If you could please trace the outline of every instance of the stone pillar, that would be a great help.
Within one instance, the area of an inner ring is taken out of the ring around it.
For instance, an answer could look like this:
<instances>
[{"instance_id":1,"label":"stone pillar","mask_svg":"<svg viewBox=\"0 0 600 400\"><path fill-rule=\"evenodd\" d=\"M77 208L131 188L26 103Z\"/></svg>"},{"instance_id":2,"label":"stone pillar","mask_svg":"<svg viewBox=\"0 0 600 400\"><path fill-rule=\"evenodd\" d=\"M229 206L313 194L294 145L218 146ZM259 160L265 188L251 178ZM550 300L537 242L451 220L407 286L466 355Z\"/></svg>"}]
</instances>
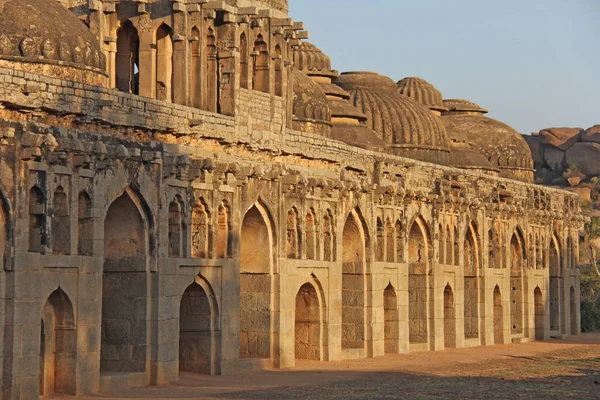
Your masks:
<instances>
[{"instance_id":1,"label":"stone pillar","mask_svg":"<svg viewBox=\"0 0 600 400\"><path fill-rule=\"evenodd\" d=\"M237 32L236 28L235 19L232 14L225 14L224 19L226 23L217 28L217 36L221 43L230 43L228 48L219 47L217 62L218 62L218 83L219 87L217 91L219 97L217 111L223 114L233 116L235 113L235 104L236 90L240 85L239 76L236 72L238 66L240 57L239 52L235 50L236 36Z\"/></svg>"},{"instance_id":2,"label":"stone pillar","mask_svg":"<svg viewBox=\"0 0 600 400\"><path fill-rule=\"evenodd\" d=\"M154 35L152 31L144 31L139 33L140 46L139 49L139 92L140 96L151 98L156 98L156 47Z\"/></svg>"}]
</instances>

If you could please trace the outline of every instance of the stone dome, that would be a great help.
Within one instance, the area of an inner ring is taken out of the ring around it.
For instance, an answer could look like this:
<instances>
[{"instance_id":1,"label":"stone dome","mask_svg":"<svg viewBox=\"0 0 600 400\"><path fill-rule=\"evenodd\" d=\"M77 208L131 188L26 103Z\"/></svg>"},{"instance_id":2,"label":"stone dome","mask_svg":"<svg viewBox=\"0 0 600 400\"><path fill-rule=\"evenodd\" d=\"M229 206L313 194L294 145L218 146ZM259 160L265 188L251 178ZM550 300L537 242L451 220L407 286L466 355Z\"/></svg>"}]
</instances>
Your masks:
<instances>
[{"instance_id":1,"label":"stone dome","mask_svg":"<svg viewBox=\"0 0 600 400\"><path fill-rule=\"evenodd\" d=\"M1 0L0 6L0 65L33 72L61 77L73 80L81 80L93 83L94 79L90 80L92 71L105 73L105 57L101 50L99 41L91 32L88 27L69 10L55 0ZM88 70L87 74L82 72L73 74L61 72L56 67L73 68ZM28 63L30 67L24 67L22 63Z\"/></svg>"},{"instance_id":2,"label":"stone dome","mask_svg":"<svg viewBox=\"0 0 600 400\"><path fill-rule=\"evenodd\" d=\"M293 87L293 125L294 129L316 133L329 137L331 128L331 113L326 95L319 85L304 73L296 69L292 71Z\"/></svg>"},{"instance_id":3,"label":"stone dome","mask_svg":"<svg viewBox=\"0 0 600 400\"><path fill-rule=\"evenodd\" d=\"M309 42L303 41L296 51L295 50L294 59L296 68L310 76L319 76L336 77L337 73L331 69L331 59L313 44Z\"/></svg>"},{"instance_id":4,"label":"stone dome","mask_svg":"<svg viewBox=\"0 0 600 400\"><path fill-rule=\"evenodd\" d=\"M445 113L442 118L449 136L453 143L466 143L484 155L492 166L500 171L500 175L509 178L529 182L533 182L533 161L529 147L526 142L518 132L508 125L483 115L488 111L474 103L463 100L453 100L445 102L452 111ZM455 160L451 160L452 165Z\"/></svg>"},{"instance_id":5,"label":"stone dome","mask_svg":"<svg viewBox=\"0 0 600 400\"><path fill-rule=\"evenodd\" d=\"M424 106L412 98L399 94L396 84L389 78L370 72L350 72L341 74L336 83L351 94L350 102L368 116L367 126L375 131L384 142L388 151L397 155L442 164L446 164L448 160L449 148L449 142L444 125L439 118L434 115Z\"/></svg>"},{"instance_id":6,"label":"stone dome","mask_svg":"<svg viewBox=\"0 0 600 400\"><path fill-rule=\"evenodd\" d=\"M440 112L448 110L444 105L442 93L431 84L425 80L417 77L407 77L397 82L398 92L403 95L410 97L429 108L430 110Z\"/></svg>"}]
</instances>

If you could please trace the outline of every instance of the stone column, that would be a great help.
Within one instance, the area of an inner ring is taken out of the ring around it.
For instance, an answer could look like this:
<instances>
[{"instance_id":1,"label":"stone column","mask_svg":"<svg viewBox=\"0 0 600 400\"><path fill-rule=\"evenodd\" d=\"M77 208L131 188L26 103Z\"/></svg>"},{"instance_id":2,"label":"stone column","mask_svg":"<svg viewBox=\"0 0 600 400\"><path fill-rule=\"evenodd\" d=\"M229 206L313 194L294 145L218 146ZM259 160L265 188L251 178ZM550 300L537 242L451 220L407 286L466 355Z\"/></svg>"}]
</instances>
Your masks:
<instances>
[{"instance_id":1,"label":"stone column","mask_svg":"<svg viewBox=\"0 0 600 400\"><path fill-rule=\"evenodd\" d=\"M188 43L187 37L188 33L188 14L186 11L186 5L180 0L176 0L173 4L173 100L175 104L188 105L188 74L189 70Z\"/></svg>"}]
</instances>

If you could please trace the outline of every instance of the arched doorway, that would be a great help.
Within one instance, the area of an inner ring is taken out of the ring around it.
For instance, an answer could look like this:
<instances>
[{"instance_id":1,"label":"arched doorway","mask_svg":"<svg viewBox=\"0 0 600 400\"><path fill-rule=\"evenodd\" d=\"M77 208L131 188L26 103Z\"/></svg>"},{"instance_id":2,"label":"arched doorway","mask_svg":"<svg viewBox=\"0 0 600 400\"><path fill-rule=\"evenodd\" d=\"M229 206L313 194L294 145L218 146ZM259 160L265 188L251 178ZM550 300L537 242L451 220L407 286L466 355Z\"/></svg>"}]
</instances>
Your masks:
<instances>
[{"instance_id":1,"label":"arched doorway","mask_svg":"<svg viewBox=\"0 0 600 400\"><path fill-rule=\"evenodd\" d=\"M413 224L410 230L409 237L409 276L408 281L409 303L409 343L428 343L428 313L427 309L428 297L428 268L429 240L424 222L418 219Z\"/></svg>"},{"instance_id":2,"label":"arched doorway","mask_svg":"<svg viewBox=\"0 0 600 400\"><path fill-rule=\"evenodd\" d=\"M578 330L577 313L578 309L577 302L575 294L575 290L573 286L571 286L570 291L570 335L578 335Z\"/></svg>"},{"instance_id":3,"label":"arched doorway","mask_svg":"<svg viewBox=\"0 0 600 400\"><path fill-rule=\"evenodd\" d=\"M240 294L240 358L270 358L271 354L271 294L272 290L271 261L271 251L273 244L268 215L263 207L257 204L250 208L243 220L241 232Z\"/></svg>"},{"instance_id":4,"label":"arched doorway","mask_svg":"<svg viewBox=\"0 0 600 400\"><path fill-rule=\"evenodd\" d=\"M561 309L560 291L561 285L561 262L560 251L557 238L553 237L550 244L549 296L550 316L550 331L552 335L559 335L561 331L560 321Z\"/></svg>"},{"instance_id":5,"label":"arched doorway","mask_svg":"<svg viewBox=\"0 0 600 400\"><path fill-rule=\"evenodd\" d=\"M48 298L43 309L41 325L40 364L40 383L39 392L42 397L56 393L76 395L76 373L75 369L76 363L77 341L74 314L71 302L66 294L59 287Z\"/></svg>"},{"instance_id":6,"label":"arched doorway","mask_svg":"<svg viewBox=\"0 0 600 400\"><path fill-rule=\"evenodd\" d=\"M298 292L296 297L295 314L295 357L299 359L321 360L321 310L318 295L314 286L309 283L305 283Z\"/></svg>"},{"instance_id":7,"label":"arched doorway","mask_svg":"<svg viewBox=\"0 0 600 400\"><path fill-rule=\"evenodd\" d=\"M212 333L212 319L210 302L207 293L198 283L194 282L185 290L181 299L179 318L180 331L179 344L179 370L181 371L211 374L212 370L211 366L213 350Z\"/></svg>"},{"instance_id":8,"label":"arched doorway","mask_svg":"<svg viewBox=\"0 0 600 400\"><path fill-rule=\"evenodd\" d=\"M479 257L478 244L476 232L473 226L469 226L466 233L464 244L464 331L466 339L479 338L479 283L478 279L479 265Z\"/></svg>"},{"instance_id":9,"label":"arched doorway","mask_svg":"<svg viewBox=\"0 0 600 400\"><path fill-rule=\"evenodd\" d=\"M342 276L342 349L352 349L363 348L365 344L365 295L364 291L365 285L364 267L365 259L365 242L361 222L355 210L348 215L344 228L342 237L343 251Z\"/></svg>"},{"instance_id":10,"label":"arched doorway","mask_svg":"<svg viewBox=\"0 0 600 400\"><path fill-rule=\"evenodd\" d=\"M534 291L534 297L535 319L535 340L544 340L544 332L545 328L544 317L544 309L543 296L540 288L536 287Z\"/></svg>"},{"instance_id":11,"label":"arched doorway","mask_svg":"<svg viewBox=\"0 0 600 400\"><path fill-rule=\"evenodd\" d=\"M493 312L494 334L494 344L504 344L504 332L503 309L502 300L500 288L497 285L494 289L493 298L493 305L494 307Z\"/></svg>"},{"instance_id":12,"label":"arched doorway","mask_svg":"<svg viewBox=\"0 0 600 400\"><path fill-rule=\"evenodd\" d=\"M454 302L454 297L452 289L448 283L444 290L444 346L447 348L452 348L456 347L456 322Z\"/></svg>"},{"instance_id":13,"label":"arched doorway","mask_svg":"<svg viewBox=\"0 0 600 400\"><path fill-rule=\"evenodd\" d=\"M386 354L397 354L399 351L399 324L398 303L396 291L390 282L384 291L384 316L385 320L384 325L385 351Z\"/></svg>"},{"instance_id":14,"label":"arched doorway","mask_svg":"<svg viewBox=\"0 0 600 400\"><path fill-rule=\"evenodd\" d=\"M104 223L104 262L102 282L102 327L100 372L143 372L146 368L147 351L146 312L148 293L146 268L148 248L148 230L146 222L134 200L126 192L110 205Z\"/></svg>"},{"instance_id":15,"label":"arched doorway","mask_svg":"<svg viewBox=\"0 0 600 400\"><path fill-rule=\"evenodd\" d=\"M511 333L514 335L523 333L523 307L524 289L523 287L524 283L523 270L525 259L522 236L516 231L511 238L510 247L510 254L511 258L510 271L511 299Z\"/></svg>"}]
</instances>

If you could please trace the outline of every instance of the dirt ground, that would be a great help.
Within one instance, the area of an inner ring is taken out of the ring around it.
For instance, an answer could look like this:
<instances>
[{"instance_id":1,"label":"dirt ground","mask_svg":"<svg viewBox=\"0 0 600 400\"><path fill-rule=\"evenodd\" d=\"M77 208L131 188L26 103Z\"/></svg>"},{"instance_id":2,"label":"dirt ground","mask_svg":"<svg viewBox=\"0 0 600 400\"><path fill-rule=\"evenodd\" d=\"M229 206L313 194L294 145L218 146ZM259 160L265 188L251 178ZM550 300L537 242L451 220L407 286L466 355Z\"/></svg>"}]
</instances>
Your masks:
<instances>
[{"instance_id":1,"label":"dirt ground","mask_svg":"<svg viewBox=\"0 0 600 400\"><path fill-rule=\"evenodd\" d=\"M416 353L381 357L366 360L331 362L326 363L301 361L292 369L267 371L234 376L213 377L190 374L183 374L178 384L159 387L140 388L121 393L100 395L86 398L90 400L113 399L299 399L446 399L450 398L473 399L600 399L600 333L583 335L566 340L448 350L441 352Z\"/></svg>"}]
</instances>

